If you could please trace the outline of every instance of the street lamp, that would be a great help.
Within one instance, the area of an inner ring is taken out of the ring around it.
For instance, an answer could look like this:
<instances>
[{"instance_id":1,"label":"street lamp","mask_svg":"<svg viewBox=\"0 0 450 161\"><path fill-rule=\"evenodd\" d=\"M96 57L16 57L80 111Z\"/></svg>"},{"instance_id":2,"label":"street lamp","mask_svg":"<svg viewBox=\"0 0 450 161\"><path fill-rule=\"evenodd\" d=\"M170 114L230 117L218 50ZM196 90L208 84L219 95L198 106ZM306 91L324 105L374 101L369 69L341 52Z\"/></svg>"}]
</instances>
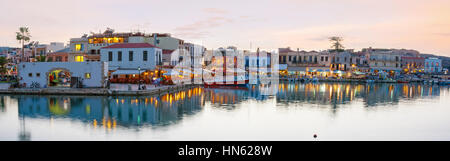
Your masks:
<instances>
[{"instance_id":1,"label":"street lamp","mask_svg":"<svg viewBox=\"0 0 450 161\"><path fill-rule=\"evenodd\" d=\"M138 69L139 74L138 79L138 90L141 90L141 83L140 72L141 68L139 66Z\"/></svg>"}]
</instances>

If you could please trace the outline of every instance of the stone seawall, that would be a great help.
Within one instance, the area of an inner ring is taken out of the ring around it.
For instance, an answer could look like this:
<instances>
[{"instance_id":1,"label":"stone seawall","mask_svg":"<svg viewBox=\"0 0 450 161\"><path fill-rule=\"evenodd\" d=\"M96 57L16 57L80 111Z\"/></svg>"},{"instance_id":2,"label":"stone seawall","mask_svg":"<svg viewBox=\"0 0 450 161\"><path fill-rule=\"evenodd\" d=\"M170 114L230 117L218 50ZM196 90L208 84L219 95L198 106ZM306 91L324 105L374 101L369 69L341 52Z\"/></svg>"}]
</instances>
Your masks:
<instances>
[{"instance_id":1,"label":"stone seawall","mask_svg":"<svg viewBox=\"0 0 450 161\"><path fill-rule=\"evenodd\" d=\"M167 93L176 92L197 87L202 85L192 84L190 85L179 85L167 86L157 87L145 90L132 90L128 91L122 90L113 90L102 88L48 88L36 89L24 88L4 89L0 89L0 94L28 95L87 95L118 96L129 96L152 95L162 95Z\"/></svg>"}]
</instances>

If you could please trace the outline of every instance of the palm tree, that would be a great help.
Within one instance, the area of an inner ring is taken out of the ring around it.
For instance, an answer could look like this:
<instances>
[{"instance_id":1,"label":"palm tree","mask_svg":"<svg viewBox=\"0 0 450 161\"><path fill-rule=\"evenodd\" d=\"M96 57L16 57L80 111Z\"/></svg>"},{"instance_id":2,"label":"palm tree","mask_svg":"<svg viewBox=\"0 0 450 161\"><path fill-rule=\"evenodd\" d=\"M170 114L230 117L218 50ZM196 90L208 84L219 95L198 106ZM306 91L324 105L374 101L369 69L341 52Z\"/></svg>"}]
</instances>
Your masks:
<instances>
[{"instance_id":1,"label":"palm tree","mask_svg":"<svg viewBox=\"0 0 450 161\"><path fill-rule=\"evenodd\" d=\"M344 47L341 43L343 40L343 38L342 37L332 36L334 37L330 37L329 39L332 43L332 46L331 47L337 52L343 51Z\"/></svg>"},{"instance_id":2,"label":"palm tree","mask_svg":"<svg viewBox=\"0 0 450 161\"><path fill-rule=\"evenodd\" d=\"M29 32L29 28L27 27L20 27L19 30L19 32L16 32L16 40L20 41L22 45L22 58L23 60L24 52L24 43L30 41L30 38L31 36Z\"/></svg>"}]
</instances>

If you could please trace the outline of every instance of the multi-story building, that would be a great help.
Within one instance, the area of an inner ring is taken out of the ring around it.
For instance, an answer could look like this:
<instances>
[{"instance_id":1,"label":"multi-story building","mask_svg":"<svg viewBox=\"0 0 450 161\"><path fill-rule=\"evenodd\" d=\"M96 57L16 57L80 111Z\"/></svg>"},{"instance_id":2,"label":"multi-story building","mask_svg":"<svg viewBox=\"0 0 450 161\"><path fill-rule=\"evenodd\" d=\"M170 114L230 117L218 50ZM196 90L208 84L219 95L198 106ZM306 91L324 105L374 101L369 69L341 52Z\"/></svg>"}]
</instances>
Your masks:
<instances>
[{"instance_id":1,"label":"multi-story building","mask_svg":"<svg viewBox=\"0 0 450 161\"><path fill-rule=\"evenodd\" d=\"M157 64L161 64L162 60L162 50L155 46L148 43L120 43L100 48L101 62L108 62L109 76L111 78L111 82L126 83L134 83L140 79L148 83L152 80L153 77L158 77L160 76L159 72L161 71L157 68Z\"/></svg>"},{"instance_id":2,"label":"multi-story building","mask_svg":"<svg viewBox=\"0 0 450 161\"><path fill-rule=\"evenodd\" d=\"M162 61L162 50L155 46L148 43L124 43L120 44L115 44L101 48L100 53L101 51L101 61L108 62L109 70L129 69L134 70L139 68L142 70L155 70L157 65Z\"/></svg>"},{"instance_id":3,"label":"multi-story building","mask_svg":"<svg viewBox=\"0 0 450 161\"><path fill-rule=\"evenodd\" d=\"M294 51L289 48L291 47L286 47L288 48L280 48L278 49L279 57L279 64L287 64L287 61L288 55L291 51L292 52Z\"/></svg>"},{"instance_id":4,"label":"multi-story building","mask_svg":"<svg viewBox=\"0 0 450 161\"><path fill-rule=\"evenodd\" d=\"M70 41L70 47L71 51L70 54L69 61L100 61L100 51L102 47L104 47L115 44L130 43L147 43L156 46L164 51L164 55L163 62L166 65L170 65L170 60L166 58L170 58L172 52L180 49L184 49L184 40L172 37L170 34L164 33L157 33L147 34L139 32L115 33L114 30L108 28L105 32L101 33L93 33L90 35L85 35L80 38L72 38Z\"/></svg>"},{"instance_id":5,"label":"multi-story building","mask_svg":"<svg viewBox=\"0 0 450 161\"><path fill-rule=\"evenodd\" d=\"M333 70L338 70L345 71L349 70L353 61L353 58L351 53L347 51L343 51L345 52L333 53L331 60L330 69Z\"/></svg>"},{"instance_id":6,"label":"multi-story building","mask_svg":"<svg viewBox=\"0 0 450 161\"><path fill-rule=\"evenodd\" d=\"M430 58L425 59L424 64L425 62L425 66L424 69L425 73L438 73L442 72L442 60L438 58L432 57Z\"/></svg>"},{"instance_id":7,"label":"multi-story building","mask_svg":"<svg viewBox=\"0 0 450 161\"><path fill-rule=\"evenodd\" d=\"M401 58L401 64L403 71L403 72L407 73L411 73L422 72L424 69L425 58L421 57L403 56Z\"/></svg>"},{"instance_id":8,"label":"multi-story building","mask_svg":"<svg viewBox=\"0 0 450 161\"><path fill-rule=\"evenodd\" d=\"M368 60L369 65L370 69L376 72L381 70L384 71L389 72L400 71L402 70L401 65L401 54L390 49L372 49L370 48L366 50L363 49L363 52L367 52Z\"/></svg>"}]
</instances>

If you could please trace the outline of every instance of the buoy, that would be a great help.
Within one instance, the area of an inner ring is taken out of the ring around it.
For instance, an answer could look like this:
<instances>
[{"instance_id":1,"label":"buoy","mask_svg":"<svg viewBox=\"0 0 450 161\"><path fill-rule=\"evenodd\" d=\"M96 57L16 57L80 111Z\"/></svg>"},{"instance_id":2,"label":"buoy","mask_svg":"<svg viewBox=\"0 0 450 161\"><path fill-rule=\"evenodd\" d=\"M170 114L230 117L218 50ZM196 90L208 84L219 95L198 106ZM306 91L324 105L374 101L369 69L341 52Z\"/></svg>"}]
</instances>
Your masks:
<instances>
[{"instance_id":1,"label":"buoy","mask_svg":"<svg viewBox=\"0 0 450 161\"><path fill-rule=\"evenodd\" d=\"M317 134L314 134L313 137L316 138L317 138Z\"/></svg>"}]
</instances>

